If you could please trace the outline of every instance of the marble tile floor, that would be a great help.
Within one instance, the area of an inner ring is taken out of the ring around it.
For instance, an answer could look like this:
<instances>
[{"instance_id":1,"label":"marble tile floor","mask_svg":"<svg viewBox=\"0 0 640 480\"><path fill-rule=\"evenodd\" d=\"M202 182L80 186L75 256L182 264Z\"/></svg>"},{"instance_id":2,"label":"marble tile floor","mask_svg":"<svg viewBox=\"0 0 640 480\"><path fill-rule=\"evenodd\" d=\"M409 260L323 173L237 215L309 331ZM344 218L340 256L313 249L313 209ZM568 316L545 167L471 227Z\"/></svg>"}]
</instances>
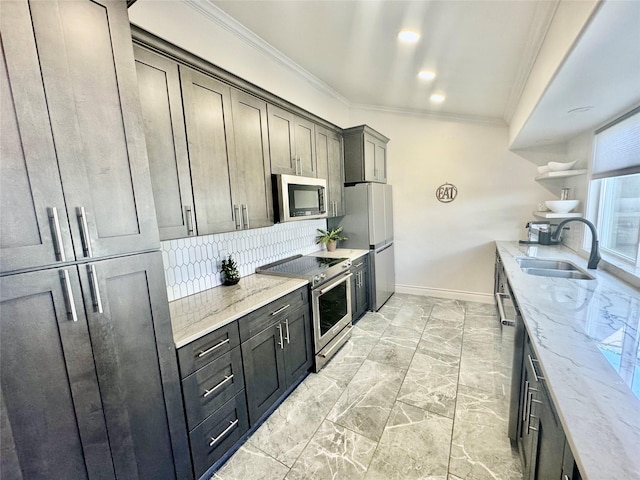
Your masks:
<instances>
[{"instance_id":1,"label":"marble tile floor","mask_svg":"<svg viewBox=\"0 0 640 480\"><path fill-rule=\"evenodd\" d=\"M345 479L435 479L450 480L473 479L522 479L520 459L507 438L508 402L513 332L508 328L501 330L493 305L402 294L395 294L379 312L369 312L356 323L350 340L319 374L310 374L233 456L213 475L213 480Z\"/></svg>"}]
</instances>

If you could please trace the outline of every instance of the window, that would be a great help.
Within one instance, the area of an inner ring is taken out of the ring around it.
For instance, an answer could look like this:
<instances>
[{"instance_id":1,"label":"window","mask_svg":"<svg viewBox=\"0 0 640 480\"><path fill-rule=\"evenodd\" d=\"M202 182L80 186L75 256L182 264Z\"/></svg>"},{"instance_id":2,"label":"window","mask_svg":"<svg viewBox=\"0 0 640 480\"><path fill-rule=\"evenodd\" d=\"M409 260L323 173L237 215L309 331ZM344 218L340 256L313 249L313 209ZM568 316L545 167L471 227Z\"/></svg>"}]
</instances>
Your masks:
<instances>
[{"instance_id":1,"label":"window","mask_svg":"<svg viewBox=\"0 0 640 480\"><path fill-rule=\"evenodd\" d=\"M599 233L601 250L606 253L634 266L640 266L640 108L636 108L626 115L597 131L596 130L594 157L590 194L596 199L595 222Z\"/></svg>"}]
</instances>

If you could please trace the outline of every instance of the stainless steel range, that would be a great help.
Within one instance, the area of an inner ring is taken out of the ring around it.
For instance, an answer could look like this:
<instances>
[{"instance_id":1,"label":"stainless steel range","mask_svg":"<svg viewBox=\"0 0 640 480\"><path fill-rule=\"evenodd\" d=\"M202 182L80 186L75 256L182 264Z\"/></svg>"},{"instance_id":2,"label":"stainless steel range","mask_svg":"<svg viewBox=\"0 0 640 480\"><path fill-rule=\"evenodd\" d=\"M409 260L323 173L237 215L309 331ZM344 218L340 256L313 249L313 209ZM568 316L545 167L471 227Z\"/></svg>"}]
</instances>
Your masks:
<instances>
[{"instance_id":1,"label":"stainless steel range","mask_svg":"<svg viewBox=\"0 0 640 480\"><path fill-rule=\"evenodd\" d=\"M257 273L299 278L308 279L311 289L313 328L314 336L315 372L319 371L350 337L352 325L351 308L351 297L350 276L351 259L343 258L328 258L298 255L256 268Z\"/></svg>"}]
</instances>

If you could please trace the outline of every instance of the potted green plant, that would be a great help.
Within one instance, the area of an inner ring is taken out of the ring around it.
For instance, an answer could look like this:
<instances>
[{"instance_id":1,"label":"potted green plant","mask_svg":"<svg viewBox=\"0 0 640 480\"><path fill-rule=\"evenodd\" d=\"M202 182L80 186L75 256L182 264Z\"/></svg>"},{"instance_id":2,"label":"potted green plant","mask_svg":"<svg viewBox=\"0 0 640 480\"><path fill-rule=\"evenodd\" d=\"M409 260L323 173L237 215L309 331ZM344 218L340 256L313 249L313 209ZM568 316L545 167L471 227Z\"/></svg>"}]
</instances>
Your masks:
<instances>
[{"instance_id":1,"label":"potted green plant","mask_svg":"<svg viewBox=\"0 0 640 480\"><path fill-rule=\"evenodd\" d=\"M222 260L221 271L223 278L224 285L233 285L237 284L240 280L240 276L237 267L236 263L230 254L228 257Z\"/></svg>"},{"instance_id":2,"label":"potted green plant","mask_svg":"<svg viewBox=\"0 0 640 480\"><path fill-rule=\"evenodd\" d=\"M346 240L348 237L341 235L343 228L342 226L338 227L338 228L330 230L317 229L320 235L316 236L316 244L322 244L326 245L327 251L334 251L337 245L337 241L342 240Z\"/></svg>"}]
</instances>

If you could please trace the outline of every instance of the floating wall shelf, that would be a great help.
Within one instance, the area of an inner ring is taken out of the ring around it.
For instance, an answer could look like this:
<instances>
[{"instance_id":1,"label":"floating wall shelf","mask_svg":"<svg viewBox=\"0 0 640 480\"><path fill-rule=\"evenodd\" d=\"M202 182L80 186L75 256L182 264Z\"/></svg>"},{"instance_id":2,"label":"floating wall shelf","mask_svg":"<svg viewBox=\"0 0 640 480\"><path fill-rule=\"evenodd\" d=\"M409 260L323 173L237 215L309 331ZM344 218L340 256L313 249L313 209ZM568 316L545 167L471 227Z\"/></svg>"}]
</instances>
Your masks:
<instances>
[{"instance_id":1,"label":"floating wall shelf","mask_svg":"<svg viewBox=\"0 0 640 480\"><path fill-rule=\"evenodd\" d=\"M553 171L552 171L535 177L535 180L555 179L558 178L568 177L586 174L587 170L585 169L578 170Z\"/></svg>"},{"instance_id":2,"label":"floating wall shelf","mask_svg":"<svg viewBox=\"0 0 640 480\"><path fill-rule=\"evenodd\" d=\"M550 219L573 218L582 217L584 214L576 212L562 213L556 213L549 211L534 211L533 214L536 218Z\"/></svg>"}]
</instances>

